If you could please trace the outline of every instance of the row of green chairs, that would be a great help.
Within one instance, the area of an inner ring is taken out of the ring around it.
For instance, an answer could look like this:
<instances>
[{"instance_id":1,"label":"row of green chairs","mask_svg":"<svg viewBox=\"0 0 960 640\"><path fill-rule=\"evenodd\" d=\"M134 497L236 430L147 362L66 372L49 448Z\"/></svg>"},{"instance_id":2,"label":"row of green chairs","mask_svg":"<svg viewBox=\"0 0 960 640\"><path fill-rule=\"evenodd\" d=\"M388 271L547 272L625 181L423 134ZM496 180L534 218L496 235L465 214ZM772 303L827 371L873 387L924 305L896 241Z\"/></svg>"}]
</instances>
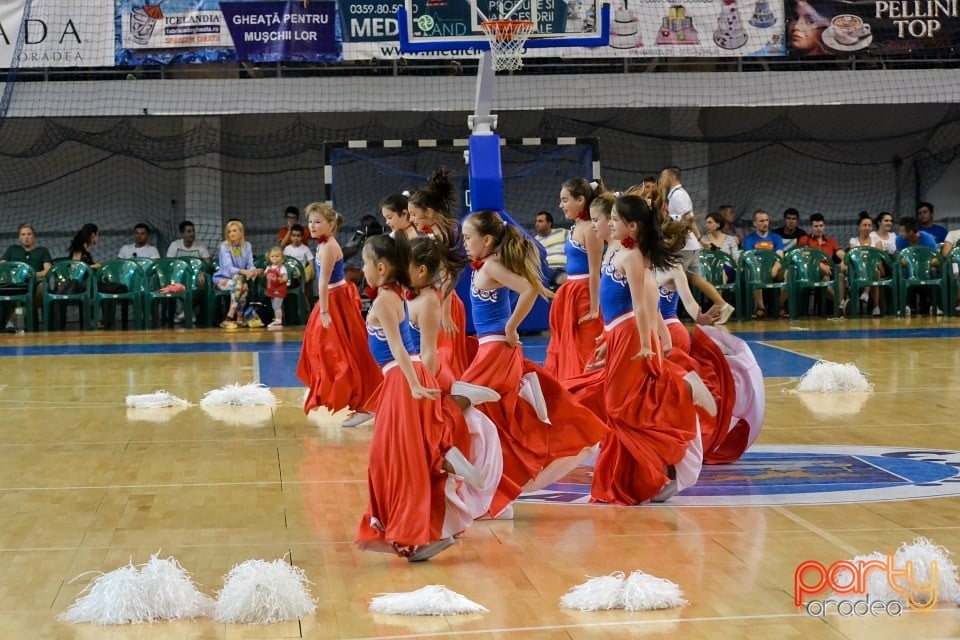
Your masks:
<instances>
[{"instance_id":1,"label":"row of green chairs","mask_svg":"<svg viewBox=\"0 0 960 640\"><path fill-rule=\"evenodd\" d=\"M822 251L805 247L791 250L782 255L766 250L743 251L737 261L722 251L705 250L700 253L700 263L704 277L722 293L730 293L734 298L739 318L751 317L753 310L753 292L760 290L787 290L790 317L794 319L799 316L800 302L809 291L822 295L828 290L833 291L835 316L839 316L840 284L841 271ZM960 286L960 249L954 249L946 259L928 247L908 247L891 256L878 248L864 246L848 249L844 257L849 299L855 302L849 306L851 318L859 315L859 296L866 287L879 287L885 295L880 298L882 302L889 300L888 312L903 314L907 304L909 292L916 287L931 287L937 291L940 308L948 315L954 312L954 301ZM820 265L823 261L834 266L831 279L823 280ZM774 281L771 275L775 264L779 264L785 275L783 281ZM737 274L734 282L724 283L723 272L725 266Z\"/></svg>"}]
</instances>

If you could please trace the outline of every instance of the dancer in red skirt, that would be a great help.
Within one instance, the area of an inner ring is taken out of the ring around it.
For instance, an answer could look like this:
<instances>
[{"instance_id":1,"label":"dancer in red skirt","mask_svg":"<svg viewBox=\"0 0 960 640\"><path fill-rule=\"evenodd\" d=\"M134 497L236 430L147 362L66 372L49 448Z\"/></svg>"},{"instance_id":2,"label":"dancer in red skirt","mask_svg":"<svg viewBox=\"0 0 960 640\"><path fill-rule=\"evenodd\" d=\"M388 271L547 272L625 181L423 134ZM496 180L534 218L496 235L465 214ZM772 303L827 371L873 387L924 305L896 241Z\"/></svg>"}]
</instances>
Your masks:
<instances>
[{"instance_id":1,"label":"dancer in red skirt","mask_svg":"<svg viewBox=\"0 0 960 640\"><path fill-rule=\"evenodd\" d=\"M578 461L590 453L604 435L605 426L580 404L554 379L534 364L524 360L517 329L532 307L538 295L550 296L542 284L539 253L533 242L494 211L479 211L471 214L463 223L464 248L472 260L471 310L479 338L479 347L476 357L452 390L461 407L476 404L498 427L503 454L503 474L490 508L490 516L500 515L524 489L530 490L560 477L575 467ZM519 293L515 308L511 308L509 290Z\"/></svg>"},{"instance_id":2,"label":"dancer in red skirt","mask_svg":"<svg viewBox=\"0 0 960 640\"><path fill-rule=\"evenodd\" d=\"M375 412L373 437L370 445L368 475L369 505L359 527L357 539L362 549L393 552L412 561L426 560L453 543L453 536L469 524L470 515L447 514L446 492L450 487L442 446L444 419L436 377L422 364L411 336L409 319L400 284L409 286L409 245L404 235L396 237L377 236L368 240L363 247L363 275L375 293L367 318L370 351L383 369L384 378Z\"/></svg>"},{"instance_id":3,"label":"dancer in red skirt","mask_svg":"<svg viewBox=\"0 0 960 640\"><path fill-rule=\"evenodd\" d=\"M446 243L448 250L445 270L441 279L442 298L442 331L440 336L439 349L443 352L454 376L459 376L468 366L477 345L466 337L465 308L455 290L460 277L468 261L462 245L459 224L452 214L455 204L456 188L451 179L449 170L441 167L431 175L426 185L411 195L408 201L408 208L411 219L420 233L434 236Z\"/></svg>"},{"instance_id":4,"label":"dancer in red skirt","mask_svg":"<svg viewBox=\"0 0 960 640\"><path fill-rule=\"evenodd\" d=\"M383 379L380 370L366 346L366 331L360 308L360 300L357 288L344 280L343 253L334 235L344 220L329 204L314 203L305 208L311 234L318 242L315 260L318 286L318 302L314 307L307 324L296 375L309 389L304 405L305 414L322 405L332 412L349 407L356 411L361 408Z\"/></svg>"},{"instance_id":5,"label":"dancer in red skirt","mask_svg":"<svg viewBox=\"0 0 960 640\"><path fill-rule=\"evenodd\" d=\"M672 257L665 249L659 217L639 195L626 195L617 199L610 220L611 237L622 244L603 265L600 294L601 310L605 323L606 353L605 405L610 432L604 440L595 467L591 492L592 500L629 505L668 498L677 491L678 466L684 462L691 444L697 441L698 431L695 404L716 410L714 400L695 374L684 375L680 369L665 360L659 337L662 320L658 312L658 289L651 269L669 267Z\"/></svg>"},{"instance_id":6,"label":"dancer in red skirt","mask_svg":"<svg viewBox=\"0 0 960 640\"><path fill-rule=\"evenodd\" d=\"M591 229L590 206L597 192L603 189L597 182L590 183L581 177L564 182L560 194L560 208L568 220L574 221L565 246L567 261L567 279L560 287L550 309L550 335L544 367L547 372L562 380L582 373L596 346L596 340L604 331L599 315L599 295L600 265L603 253L603 243Z\"/></svg>"}]
</instances>

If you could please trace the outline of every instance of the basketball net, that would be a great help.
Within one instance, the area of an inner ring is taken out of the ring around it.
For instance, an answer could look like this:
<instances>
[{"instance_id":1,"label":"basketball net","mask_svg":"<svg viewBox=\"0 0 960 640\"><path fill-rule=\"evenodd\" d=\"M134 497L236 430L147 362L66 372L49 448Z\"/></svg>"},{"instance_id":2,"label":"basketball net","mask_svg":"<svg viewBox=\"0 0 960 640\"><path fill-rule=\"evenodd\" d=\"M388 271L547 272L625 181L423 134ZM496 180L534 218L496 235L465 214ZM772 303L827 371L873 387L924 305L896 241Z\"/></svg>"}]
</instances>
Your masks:
<instances>
[{"instance_id":1,"label":"basketball net","mask_svg":"<svg viewBox=\"0 0 960 640\"><path fill-rule=\"evenodd\" d=\"M490 41L490 48L494 71L512 71L522 69L523 61L522 57L525 50L525 43L534 29L534 21L526 20L488 20L479 25Z\"/></svg>"}]
</instances>

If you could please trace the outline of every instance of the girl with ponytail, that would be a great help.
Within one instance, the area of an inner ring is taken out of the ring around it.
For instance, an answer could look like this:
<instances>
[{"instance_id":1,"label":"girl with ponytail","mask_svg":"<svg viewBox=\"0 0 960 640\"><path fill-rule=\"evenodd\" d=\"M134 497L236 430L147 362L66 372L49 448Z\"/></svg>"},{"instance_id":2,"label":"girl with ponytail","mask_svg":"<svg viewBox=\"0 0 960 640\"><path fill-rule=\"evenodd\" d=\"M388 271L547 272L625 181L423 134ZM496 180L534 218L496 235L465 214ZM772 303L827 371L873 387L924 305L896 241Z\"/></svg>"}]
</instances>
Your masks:
<instances>
[{"instance_id":1,"label":"girl with ponytail","mask_svg":"<svg viewBox=\"0 0 960 640\"><path fill-rule=\"evenodd\" d=\"M603 253L603 243L591 229L590 207L596 196L604 191L600 182L588 182L582 177L563 182L560 194L560 208L567 219L573 222L565 247L567 271L567 279L559 289L550 310L550 335L544 367L553 376L564 379L583 373L596 345L596 340L602 333L602 322L599 316L599 293L600 265Z\"/></svg>"},{"instance_id":2,"label":"girl with ponytail","mask_svg":"<svg viewBox=\"0 0 960 640\"><path fill-rule=\"evenodd\" d=\"M344 218L327 203L312 203L305 208L311 234L318 242L315 260L318 288L318 299L307 323L296 375L309 390L304 404L305 414L322 405L332 412L351 407L361 422L371 417L359 411L381 382L382 376L365 343L366 337L358 289L344 279L343 254L335 235Z\"/></svg>"},{"instance_id":3,"label":"girl with ponytail","mask_svg":"<svg viewBox=\"0 0 960 640\"><path fill-rule=\"evenodd\" d=\"M591 452L603 436L604 426L593 414L577 403L558 381L536 365L523 359L518 329L538 296L551 297L543 284L539 251L533 241L493 211L479 211L468 215L463 224L464 248L472 261L471 307L479 341L476 357L450 391L462 409L476 404L498 428L502 452L503 473L489 509L490 516L502 515L521 492L543 487L560 478ZM510 290L519 295L515 305L511 307Z\"/></svg>"}]
</instances>

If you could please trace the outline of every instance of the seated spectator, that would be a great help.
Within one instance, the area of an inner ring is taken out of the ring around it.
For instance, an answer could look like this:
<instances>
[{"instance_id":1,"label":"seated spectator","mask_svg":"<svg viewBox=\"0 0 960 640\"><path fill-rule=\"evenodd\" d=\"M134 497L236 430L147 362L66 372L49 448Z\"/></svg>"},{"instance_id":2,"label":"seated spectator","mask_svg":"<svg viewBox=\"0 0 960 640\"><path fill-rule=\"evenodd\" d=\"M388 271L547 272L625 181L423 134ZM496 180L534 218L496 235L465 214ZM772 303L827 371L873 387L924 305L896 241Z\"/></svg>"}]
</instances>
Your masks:
<instances>
[{"instance_id":1,"label":"seated spectator","mask_svg":"<svg viewBox=\"0 0 960 640\"><path fill-rule=\"evenodd\" d=\"M769 229L769 214L762 210L756 210L753 215L753 223L755 231L744 237L743 246L744 251L757 250L771 251L782 257L784 253L784 245L783 240L780 236ZM766 311L761 290L756 290L754 294L755 311L753 315L754 319L761 319L766 317ZM788 295L785 288L780 291L779 305L781 318L788 318L789 314L784 307L788 300ZM785 274L779 263L773 266L770 279L774 282L780 282L784 280Z\"/></svg>"},{"instance_id":2,"label":"seated spectator","mask_svg":"<svg viewBox=\"0 0 960 640\"><path fill-rule=\"evenodd\" d=\"M150 230L147 224L143 223L138 223L134 228L134 244L123 245L118 252L118 258L122 259L141 258L160 259L160 254L157 248L148 243L149 239Z\"/></svg>"},{"instance_id":3,"label":"seated spectator","mask_svg":"<svg viewBox=\"0 0 960 640\"><path fill-rule=\"evenodd\" d=\"M741 248L744 235L743 229L736 226L736 217L733 206L728 204L719 206L717 211L720 215L723 221L721 229L723 233L736 237L737 246Z\"/></svg>"},{"instance_id":4,"label":"seated spectator","mask_svg":"<svg viewBox=\"0 0 960 640\"><path fill-rule=\"evenodd\" d=\"M896 244L898 252L908 247L915 246L925 246L939 253L939 248L935 237L926 231L920 229L918 220L911 217L902 217L899 222L900 232L896 240ZM927 287L923 287L919 299L919 307L927 307L931 305L931 299ZM939 267L940 261L935 257L931 262L931 267ZM903 301L905 309L909 311L910 305ZM940 270L935 268L933 276L936 277ZM942 310L937 308L936 312L942 315ZM901 258L901 265L905 264ZM921 313L925 312L921 308Z\"/></svg>"},{"instance_id":5,"label":"seated spectator","mask_svg":"<svg viewBox=\"0 0 960 640\"><path fill-rule=\"evenodd\" d=\"M72 260L83 262L88 265L93 269L99 269L100 263L94 261L91 252L92 248L97 244L99 235L97 225L90 223L86 223L70 242L67 252L67 256Z\"/></svg>"},{"instance_id":6,"label":"seated spectator","mask_svg":"<svg viewBox=\"0 0 960 640\"><path fill-rule=\"evenodd\" d=\"M308 246L303 243L304 229L300 224L296 224L291 227L289 234L290 240L290 244L283 248L283 255L294 258L304 266L306 282L306 288L308 293L315 274L314 259L314 254ZM294 279L293 286L297 284Z\"/></svg>"},{"instance_id":7,"label":"seated spectator","mask_svg":"<svg viewBox=\"0 0 960 640\"><path fill-rule=\"evenodd\" d=\"M740 251L738 238L723 231L724 219L719 212L713 212L707 215L706 222L707 233L701 237L701 243L705 249L721 251L731 256L735 262L739 259ZM736 271L730 265L724 265L723 283L734 282L736 275Z\"/></svg>"},{"instance_id":8,"label":"seated spectator","mask_svg":"<svg viewBox=\"0 0 960 640\"><path fill-rule=\"evenodd\" d=\"M822 213L815 213L810 216L811 233L798 239L798 248L810 247L819 250L825 254L829 260L820 262L821 281L828 281L834 278L835 269L839 267L841 271L845 271L843 260L845 253L834 239L827 237L825 233L825 219ZM838 279L840 300L845 300L845 281L842 277ZM833 299L833 289L827 288L827 295L833 303L837 305L837 301ZM869 222L869 214L866 218Z\"/></svg>"},{"instance_id":9,"label":"seated spectator","mask_svg":"<svg viewBox=\"0 0 960 640\"><path fill-rule=\"evenodd\" d=\"M796 247L800 238L807 235L806 231L799 227L799 213L796 209L791 207L784 211L784 225L772 231L782 239L784 252L788 251Z\"/></svg>"},{"instance_id":10,"label":"seated spectator","mask_svg":"<svg viewBox=\"0 0 960 640\"><path fill-rule=\"evenodd\" d=\"M245 240L243 223L232 218L225 226L225 240L220 246L218 256L219 266L213 277L214 285L221 290L230 292L230 305L225 319L221 324L222 328L231 330L245 325L243 314L246 307L248 291L248 281L256 278L260 272L255 268L252 246Z\"/></svg>"},{"instance_id":11,"label":"seated spectator","mask_svg":"<svg viewBox=\"0 0 960 640\"><path fill-rule=\"evenodd\" d=\"M895 254L897 250L896 242L897 236L893 231L893 215L889 212L884 211L879 214L876 219L876 230L871 233L871 237L873 240L873 246L884 251L891 256Z\"/></svg>"},{"instance_id":12,"label":"seated spectator","mask_svg":"<svg viewBox=\"0 0 960 640\"><path fill-rule=\"evenodd\" d=\"M196 232L194 223L188 220L184 220L179 225L179 230L181 234L181 238L170 243L166 254L166 258L197 257L209 262L211 256L205 244L196 241Z\"/></svg>"},{"instance_id":13,"label":"seated spectator","mask_svg":"<svg viewBox=\"0 0 960 640\"><path fill-rule=\"evenodd\" d=\"M535 225L536 234L535 239L545 248L547 265L549 270L547 275L550 288L556 290L566 279L566 257L565 246L569 232L563 228L553 228L553 217L549 212L541 211L536 214Z\"/></svg>"},{"instance_id":14,"label":"seated spectator","mask_svg":"<svg viewBox=\"0 0 960 640\"><path fill-rule=\"evenodd\" d=\"M34 228L29 224L20 224L18 231L18 243L8 247L4 253L0 262L21 262L30 265L36 273L34 300L34 309L38 309L42 306L43 292L42 284L44 276L52 266L52 259L49 250L36 244ZM6 331L11 332L15 331L13 316L15 309L11 308L6 323Z\"/></svg>"},{"instance_id":15,"label":"seated spectator","mask_svg":"<svg viewBox=\"0 0 960 640\"><path fill-rule=\"evenodd\" d=\"M877 245L876 233L873 229L873 221L867 211L861 211L859 215L858 230L858 235L849 239L847 248L866 247L873 247ZM881 315L879 304L879 287L864 287L861 291L860 299L854 304L870 303L873 310L873 315L877 316ZM847 302L845 298L841 305L845 313ZM842 263L843 273L847 271L846 264ZM882 267L878 276L883 277ZM891 241L895 239L891 233Z\"/></svg>"},{"instance_id":16,"label":"seated spectator","mask_svg":"<svg viewBox=\"0 0 960 640\"><path fill-rule=\"evenodd\" d=\"M362 217L359 226L351 239L342 247L344 264L344 273L346 280L358 285L362 279L362 247L368 237L379 235L383 234L383 228L375 216L367 214Z\"/></svg>"},{"instance_id":17,"label":"seated spectator","mask_svg":"<svg viewBox=\"0 0 960 640\"><path fill-rule=\"evenodd\" d=\"M944 242L948 232L946 228L940 225L934 224L934 205L928 202L921 202L917 208L917 218L919 229L933 236L937 244Z\"/></svg>"},{"instance_id":18,"label":"seated spectator","mask_svg":"<svg viewBox=\"0 0 960 640\"><path fill-rule=\"evenodd\" d=\"M299 218L300 212L298 208L294 206L288 206L285 211L285 226L279 229L277 235L277 240L282 249L292 242L289 233L294 224L299 224ZM309 230L302 226L303 232L302 242L307 245L311 237Z\"/></svg>"}]
</instances>

